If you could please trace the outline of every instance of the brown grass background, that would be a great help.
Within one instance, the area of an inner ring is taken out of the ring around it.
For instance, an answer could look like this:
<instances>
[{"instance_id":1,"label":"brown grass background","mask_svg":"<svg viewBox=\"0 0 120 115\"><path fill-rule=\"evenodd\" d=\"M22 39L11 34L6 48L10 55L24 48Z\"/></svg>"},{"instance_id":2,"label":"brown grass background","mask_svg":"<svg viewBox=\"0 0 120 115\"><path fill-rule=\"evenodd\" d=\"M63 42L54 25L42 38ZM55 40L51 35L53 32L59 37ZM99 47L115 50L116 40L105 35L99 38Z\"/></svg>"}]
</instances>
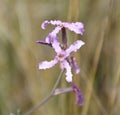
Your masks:
<instances>
[{"instance_id":1,"label":"brown grass background","mask_svg":"<svg viewBox=\"0 0 120 115\"><path fill-rule=\"evenodd\" d=\"M85 101L84 106L80 107L74 104L75 98L72 93L63 94L58 96L53 97L50 101L34 112L33 115L120 115L120 0L33 0L0 0L0 115L9 115L13 113L16 115L18 110L19 110L23 113L27 111L32 107L38 103L46 96L48 95L52 88L60 72L59 65L45 71L38 70L38 64L40 61L53 59L54 53L52 49L48 47L36 44L35 41L39 39L43 40L50 31L52 31L52 26L48 26L45 31L41 29L40 24L45 20L53 20L58 19L64 21L82 21L85 25L85 32L83 36L74 35L74 33L67 32L67 36L70 43L78 39L82 39L86 44L74 55L77 59L78 64L81 68L80 75L74 76L74 80L81 89L83 93ZM65 82L64 76L60 84L60 87L67 87L69 84Z\"/></svg>"}]
</instances>

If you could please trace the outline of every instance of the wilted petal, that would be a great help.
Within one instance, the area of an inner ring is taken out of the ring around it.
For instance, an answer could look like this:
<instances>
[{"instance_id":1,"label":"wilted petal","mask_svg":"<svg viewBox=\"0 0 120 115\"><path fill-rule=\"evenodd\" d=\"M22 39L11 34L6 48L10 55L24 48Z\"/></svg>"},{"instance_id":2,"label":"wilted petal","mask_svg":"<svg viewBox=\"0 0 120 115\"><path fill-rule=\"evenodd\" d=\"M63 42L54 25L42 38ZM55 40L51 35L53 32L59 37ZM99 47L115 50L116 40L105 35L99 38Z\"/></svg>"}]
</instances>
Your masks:
<instances>
[{"instance_id":1,"label":"wilted petal","mask_svg":"<svg viewBox=\"0 0 120 115\"><path fill-rule=\"evenodd\" d=\"M80 71L80 69L76 62L74 57L71 57L71 65L73 69L75 69L77 75Z\"/></svg>"},{"instance_id":2,"label":"wilted petal","mask_svg":"<svg viewBox=\"0 0 120 115\"><path fill-rule=\"evenodd\" d=\"M66 74L65 72L66 78L67 83L68 82L72 82L72 76L73 76L71 71L71 67L67 61L65 60L62 62L61 63L64 69L65 67L66 71Z\"/></svg>"},{"instance_id":3,"label":"wilted petal","mask_svg":"<svg viewBox=\"0 0 120 115\"><path fill-rule=\"evenodd\" d=\"M75 91L76 97L76 104L80 105L81 107L84 103L84 99L83 95L81 91L76 85L76 84L73 83L72 86L74 93Z\"/></svg>"},{"instance_id":4,"label":"wilted petal","mask_svg":"<svg viewBox=\"0 0 120 115\"><path fill-rule=\"evenodd\" d=\"M73 52L76 52L81 46L85 44L83 41L79 40L78 40L72 44L66 51L68 54L68 55Z\"/></svg>"},{"instance_id":5,"label":"wilted petal","mask_svg":"<svg viewBox=\"0 0 120 115\"><path fill-rule=\"evenodd\" d=\"M65 25L63 26L74 32L77 34L79 34L83 35L84 31L84 24L80 22L75 22L77 23L66 23L62 24Z\"/></svg>"},{"instance_id":6,"label":"wilted petal","mask_svg":"<svg viewBox=\"0 0 120 115\"><path fill-rule=\"evenodd\" d=\"M55 59L49 62L47 61L40 62L39 65L39 69L47 69L52 67L59 61Z\"/></svg>"}]
</instances>

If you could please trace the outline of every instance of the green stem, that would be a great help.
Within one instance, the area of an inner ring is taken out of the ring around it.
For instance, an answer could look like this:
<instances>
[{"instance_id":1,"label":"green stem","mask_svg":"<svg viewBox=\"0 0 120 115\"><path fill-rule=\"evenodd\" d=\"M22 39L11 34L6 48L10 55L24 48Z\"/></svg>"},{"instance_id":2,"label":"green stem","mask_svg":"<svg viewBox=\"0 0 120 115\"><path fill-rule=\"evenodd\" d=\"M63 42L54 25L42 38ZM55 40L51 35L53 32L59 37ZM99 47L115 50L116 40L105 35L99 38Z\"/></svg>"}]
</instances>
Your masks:
<instances>
[{"instance_id":1,"label":"green stem","mask_svg":"<svg viewBox=\"0 0 120 115\"><path fill-rule=\"evenodd\" d=\"M64 72L64 68L60 73L56 82L50 94L46 97L39 103L27 112L23 115L29 115L35 111L37 109L47 102L53 95L54 97L54 93L61 79Z\"/></svg>"}]
</instances>

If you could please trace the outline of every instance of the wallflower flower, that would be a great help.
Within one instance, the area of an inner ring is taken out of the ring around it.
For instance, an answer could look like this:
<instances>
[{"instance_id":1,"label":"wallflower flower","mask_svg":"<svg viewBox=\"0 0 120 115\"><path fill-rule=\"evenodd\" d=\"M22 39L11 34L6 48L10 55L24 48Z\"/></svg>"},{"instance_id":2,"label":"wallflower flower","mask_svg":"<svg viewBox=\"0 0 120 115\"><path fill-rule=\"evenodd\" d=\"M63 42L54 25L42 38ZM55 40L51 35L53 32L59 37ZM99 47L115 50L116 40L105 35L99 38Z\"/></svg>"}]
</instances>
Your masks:
<instances>
[{"instance_id":1,"label":"wallflower flower","mask_svg":"<svg viewBox=\"0 0 120 115\"><path fill-rule=\"evenodd\" d=\"M71 45L70 46L70 47L66 49L62 49L60 45L60 41L59 43L57 39L53 39L51 44L56 53L56 54L55 58L51 61L47 62L49 61L44 61L39 63L39 69L47 69L52 67L58 63L59 61L60 63L60 64L61 69L66 69L66 78L67 82L72 82L72 75L73 77L71 70L71 65L69 64L68 57L69 57L71 53L76 52L83 44L84 46L84 42L80 40L78 40Z\"/></svg>"}]
</instances>

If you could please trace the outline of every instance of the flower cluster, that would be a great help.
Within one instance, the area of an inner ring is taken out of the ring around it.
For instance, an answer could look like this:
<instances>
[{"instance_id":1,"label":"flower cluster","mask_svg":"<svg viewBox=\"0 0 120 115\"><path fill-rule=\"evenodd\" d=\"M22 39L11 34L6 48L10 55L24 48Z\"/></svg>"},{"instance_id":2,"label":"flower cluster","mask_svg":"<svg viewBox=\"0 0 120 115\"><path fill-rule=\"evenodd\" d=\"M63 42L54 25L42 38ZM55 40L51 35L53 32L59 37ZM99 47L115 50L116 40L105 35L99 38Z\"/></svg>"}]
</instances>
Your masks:
<instances>
[{"instance_id":1,"label":"flower cluster","mask_svg":"<svg viewBox=\"0 0 120 115\"><path fill-rule=\"evenodd\" d=\"M74 52L75 52L79 49L85 44L83 41L79 40L76 41L68 47L67 46L67 41L65 29L67 28L68 29L71 31L75 32L77 34L83 35L84 30L84 26L83 23L79 22L74 23L62 22L59 20L55 21L44 21L41 26L43 28L41 29L46 29L46 26L49 24L56 26L54 30L48 34L48 35L45 40L45 41L38 40L37 43L48 45L52 47L56 53L56 55L54 59L48 62L49 61L44 61L39 63L39 69L47 69L52 67L58 63L59 61L60 63L61 70L62 69L66 69L66 81L68 82L72 82L72 76L73 76L71 71L72 67L74 70L75 68L76 74L79 73L80 69L75 61L75 58L69 55ZM62 36L62 45L59 41L59 39L57 35L60 31L61 30L63 35Z\"/></svg>"},{"instance_id":2,"label":"flower cluster","mask_svg":"<svg viewBox=\"0 0 120 115\"><path fill-rule=\"evenodd\" d=\"M42 44L47 45L53 48L56 53L56 55L53 60L49 61L43 61L39 63L39 69L46 69L50 68L54 66L59 62L60 63L60 67L61 69L65 69L66 71L65 76L66 74L66 80L67 82L71 82L72 84L70 88L56 89L55 88L54 95L60 94L65 92L69 92L71 91L75 93L76 95L76 104L80 105L81 107L83 104L83 96L80 89L76 86L76 84L72 82L72 78L73 74L72 73L72 69L74 69L77 75L80 71L80 69L75 60L75 57L73 57L72 58L71 53L75 52L82 47L85 43L83 41L79 40L76 41L69 46L67 45L66 30L67 29L76 33L77 34L83 35L84 31L84 27L83 23L79 22L74 23L64 22L63 22L59 20L54 20L56 21L44 21L41 26L43 28L41 29L46 29L46 26L49 24L54 25L55 27L52 32L50 32L47 36L44 41L40 40L38 40L35 42ZM59 42L59 39L57 34L61 31L62 31L62 43Z\"/></svg>"}]
</instances>

